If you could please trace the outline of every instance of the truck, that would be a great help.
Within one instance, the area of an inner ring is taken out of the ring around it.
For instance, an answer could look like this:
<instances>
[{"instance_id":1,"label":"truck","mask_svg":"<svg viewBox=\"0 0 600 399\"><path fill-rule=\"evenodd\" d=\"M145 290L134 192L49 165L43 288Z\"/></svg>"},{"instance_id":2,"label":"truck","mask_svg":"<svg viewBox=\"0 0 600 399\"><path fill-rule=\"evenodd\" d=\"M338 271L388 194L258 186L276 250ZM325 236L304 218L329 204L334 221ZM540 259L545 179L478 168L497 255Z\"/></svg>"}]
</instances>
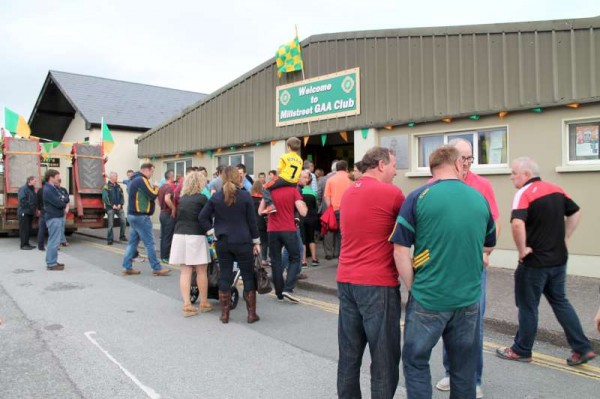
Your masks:
<instances>
[{"instance_id":1,"label":"truck","mask_svg":"<svg viewBox=\"0 0 600 399\"><path fill-rule=\"evenodd\" d=\"M102 199L102 188L105 183L104 160L102 146L82 143L75 143L71 150L73 182L70 195L71 199L65 225L65 234L70 235L79 228L101 228L106 226L105 211ZM22 139L10 137L4 137L2 143L2 158L0 162L0 233L12 235L18 233L19 225L17 210L18 206L18 190L25 182L28 176L36 177L36 191L40 189L44 171L41 162L42 154L39 139ZM37 228L37 216L32 227Z\"/></svg>"}]
</instances>

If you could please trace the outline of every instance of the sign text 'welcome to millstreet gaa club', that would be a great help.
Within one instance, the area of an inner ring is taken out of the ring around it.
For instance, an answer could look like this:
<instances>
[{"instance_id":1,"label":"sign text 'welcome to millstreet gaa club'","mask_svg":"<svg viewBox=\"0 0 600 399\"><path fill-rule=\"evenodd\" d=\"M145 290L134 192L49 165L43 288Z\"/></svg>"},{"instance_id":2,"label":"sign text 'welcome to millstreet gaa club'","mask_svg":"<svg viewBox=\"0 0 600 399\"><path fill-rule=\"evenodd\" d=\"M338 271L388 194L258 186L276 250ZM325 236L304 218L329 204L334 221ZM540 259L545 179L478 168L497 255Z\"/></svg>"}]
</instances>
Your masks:
<instances>
[{"instance_id":1,"label":"sign text 'welcome to millstreet gaa club'","mask_svg":"<svg viewBox=\"0 0 600 399\"><path fill-rule=\"evenodd\" d=\"M286 85L276 87L276 127L295 124L360 114L360 80L359 67L331 74L317 77Z\"/></svg>"}]
</instances>

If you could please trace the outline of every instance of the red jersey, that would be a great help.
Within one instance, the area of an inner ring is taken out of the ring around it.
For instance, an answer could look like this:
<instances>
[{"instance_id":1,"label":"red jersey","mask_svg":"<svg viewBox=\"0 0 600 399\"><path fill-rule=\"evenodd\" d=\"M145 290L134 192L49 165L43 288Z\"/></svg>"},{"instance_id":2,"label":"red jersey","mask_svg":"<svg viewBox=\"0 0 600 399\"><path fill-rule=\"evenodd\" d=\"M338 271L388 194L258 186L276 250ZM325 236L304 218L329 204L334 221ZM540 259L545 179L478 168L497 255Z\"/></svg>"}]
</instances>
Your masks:
<instances>
[{"instance_id":1,"label":"red jersey","mask_svg":"<svg viewBox=\"0 0 600 399\"><path fill-rule=\"evenodd\" d=\"M381 182L373 177L363 176L346 190L342 198L340 209L340 218L342 242L337 275L337 282L361 285L388 286L399 286L398 275L393 256L393 244L388 240L394 228L399 211L405 198L401 190L395 185Z\"/></svg>"},{"instance_id":2,"label":"red jersey","mask_svg":"<svg viewBox=\"0 0 600 399\"><path fill-rule=\"evenodd\" d=\"M279 231L288 232L296 232L295 217L295 202L303 199L296 186L283 186L271 191L271 195L273 203L277 211L268 215L268 221L267 232L274 232Z\"/></svg>"}]
</instances>

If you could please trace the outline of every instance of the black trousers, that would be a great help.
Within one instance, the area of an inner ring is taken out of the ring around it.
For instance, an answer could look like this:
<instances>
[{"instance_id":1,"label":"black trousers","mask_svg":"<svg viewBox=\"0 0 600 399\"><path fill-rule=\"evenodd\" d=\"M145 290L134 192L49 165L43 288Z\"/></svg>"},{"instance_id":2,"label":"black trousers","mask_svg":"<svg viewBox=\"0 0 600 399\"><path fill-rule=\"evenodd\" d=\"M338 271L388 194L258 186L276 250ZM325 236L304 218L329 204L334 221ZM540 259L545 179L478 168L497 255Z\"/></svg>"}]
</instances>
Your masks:
<instances>
[{"instance_id":1,"label":"black trousers","mask_svg":"<svg viewBox=\"0 0 600 399\"><path fill-rule=\"evenodd\" d=\"M22 213L19 214L19 223L20 245L21 249L25 246L30 245L29 240L32 227L33 217L35 216Z\"/></svg>"}]
</instances>

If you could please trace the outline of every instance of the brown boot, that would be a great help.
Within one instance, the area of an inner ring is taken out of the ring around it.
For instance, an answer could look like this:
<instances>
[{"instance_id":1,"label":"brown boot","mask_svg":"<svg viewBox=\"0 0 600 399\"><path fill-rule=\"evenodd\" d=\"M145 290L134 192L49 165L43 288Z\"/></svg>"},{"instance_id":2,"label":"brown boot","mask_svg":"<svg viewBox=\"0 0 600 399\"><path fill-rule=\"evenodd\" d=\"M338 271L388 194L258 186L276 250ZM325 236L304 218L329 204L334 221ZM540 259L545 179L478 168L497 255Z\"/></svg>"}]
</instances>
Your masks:
<instances>
[{"instance_id":1,"label":"brown boot","mask_svg":"<svg viewBox=\"0 0 600 399\"><path fill-rule=\"evenodd\" d=\"M226 324L229 320L229 315L231 303L231 291L225 291L227 292L219 291L219 302L221 306L221 315L220 319L222 323Z\"/></svg>"},{"instance_id":2,"label":"brown boot","mask_svg":"<svg viewBox=\"0 0 600 399\"><path fill-rule=\"evenodd\" d=\"M243 295L246 302L247 312L248 313L247 320L248 323L253 323L260 320L260 318L256 312L256 291L244 291Z\"/></svg>"}]
</instances>

